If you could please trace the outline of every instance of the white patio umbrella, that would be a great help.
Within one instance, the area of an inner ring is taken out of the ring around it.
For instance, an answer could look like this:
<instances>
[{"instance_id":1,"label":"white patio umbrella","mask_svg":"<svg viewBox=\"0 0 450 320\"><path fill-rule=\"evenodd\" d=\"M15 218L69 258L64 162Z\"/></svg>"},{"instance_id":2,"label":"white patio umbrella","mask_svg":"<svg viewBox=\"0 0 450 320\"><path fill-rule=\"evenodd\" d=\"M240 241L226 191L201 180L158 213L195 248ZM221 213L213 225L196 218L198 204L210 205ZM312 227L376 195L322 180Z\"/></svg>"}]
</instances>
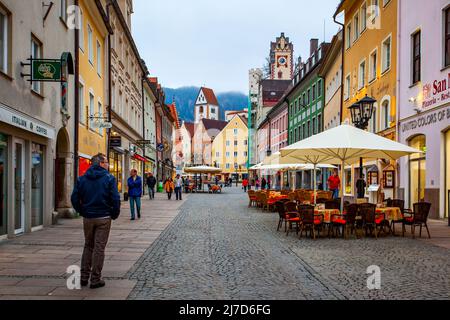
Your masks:
<instances>
[{"instance_id":1,"label":"white patio umbrella","mask_svg":"<svg viewBox=\"0 0 450 320\"><path fill-rule=\"evenodd\" d=\"M260 168L263 164L262 162L249 168L249 170L259 170Z\"/></svg>"},{"instance_id":2,"label":"white patio umbrella","mask_svg":"<svg viewBox=\"0 0 450 320\"><path fill-rule=\"evenodd\" d=\"M341 163L341 181L343 181L343 171L345 164L352 164L357 162L361 158L396 160L404 156L416 153L421 153L421 151L363 130L357 128L348 124L344 124L311 137L289 146L281 150L282 157L283 161L291 162L292 158L296 159L301 162L310 163L315 167L320 163L329 163L327 164ZM341 212L343 211L344 199L343 194L341 197ZM313 185L316 187L316 180Z\"/></svg>"},{"instance_id":3,"label":"white patio umbrella","mask_svg":"<svg viewBox=\"0 0 450 320\"><path fill-rule=\"evenodd\" d=\"M184 168L184 172L186 173L201 174L215 174L220 173L223 171L219 168L207 166L199 166L197 167L188 167Z\"/></svg>"}]
</instances>

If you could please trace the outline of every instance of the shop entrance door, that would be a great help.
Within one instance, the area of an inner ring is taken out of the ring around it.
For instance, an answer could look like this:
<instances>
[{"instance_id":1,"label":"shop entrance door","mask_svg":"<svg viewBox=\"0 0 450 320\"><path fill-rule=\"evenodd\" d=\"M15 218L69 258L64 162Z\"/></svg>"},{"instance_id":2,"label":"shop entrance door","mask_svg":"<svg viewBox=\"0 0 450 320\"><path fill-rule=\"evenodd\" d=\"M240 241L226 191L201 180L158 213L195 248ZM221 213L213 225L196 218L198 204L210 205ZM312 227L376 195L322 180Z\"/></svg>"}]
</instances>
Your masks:
<instances>
[{"instance_id":1,"label":"shop entrance door","mask_svg":"<svg viewBox=\"0 0 450 320\"><path fill-rule=\"evenodd\" d=\"M14 202L15 212L14 220L15 230L15 234L19 234L24 233L25 229L25 198L24 194L25 184L25 145L23 140L19 140L15 139L14 142L14 163L13 161L14 169Z\"/></svg>"}]
</instances>

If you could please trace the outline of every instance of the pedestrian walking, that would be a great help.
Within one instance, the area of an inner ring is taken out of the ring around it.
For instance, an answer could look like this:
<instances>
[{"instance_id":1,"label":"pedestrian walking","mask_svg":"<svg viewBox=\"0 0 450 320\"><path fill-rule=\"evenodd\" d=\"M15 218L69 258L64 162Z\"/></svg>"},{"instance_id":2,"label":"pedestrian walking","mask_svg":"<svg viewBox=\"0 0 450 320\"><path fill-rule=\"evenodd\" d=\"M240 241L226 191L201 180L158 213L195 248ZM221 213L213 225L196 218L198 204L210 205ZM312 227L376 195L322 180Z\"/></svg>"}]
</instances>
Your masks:
<instances>
[{"instance_id":1,"label":"pedestrian walking","mask_svg":"<svg viewBox=\"0 0 450 320\"><path fill-rule=\"evenodd\" d=\"M261 189L264 190L266 189L267 182L265 178L263 177L261 181Z\"/></svg>"},{"instance_id":2,"label":"pedestrian walking","mask_svg":"<svg viewBox=\"0 0 450 320\"><path fill-rule=\"evenodd\" d=\"M358 198L359 199L364 199L365 197L365 195L367 184L365 180L365 176L363 173L361 177L357 179L356 183L356 187Z\"/></svg>"},{"instance_id":3,"label":"pedestrian walking","mask_svg":"<svg viewBox=\"0 0 450 320\"><path fill-rule=\"evenodd\" d=\"M149 196L150 199L154 199L155 197L155 188L157 181L155 177L154 177L152 173L149 173L147 178L146 183L148 188Z\"/></svg>"},{"instance_id":4,"label":"pedestrian walking","mask_svg":"<svg viewBox=\"0 0 450 320\"><path fill-rule=\"evenodd\" d=\"M255 185L256 191L258 191L260 187L260 182L259 178L256 178Z\"/></svg>"},{"instance_id":5,"label":"pedestrian walking","mask_svg":"<svg viewBox=\"0 0 450 320\"><path fill-rule=\"evenodd\" d=\"M182 200L182 194L183 180L180 176L179 173L176 177L175 182L175 188L176 200Z\"/></svg>"},{"instance_id":6,"label":"pedestrian walking","mask_svg":"<svg viewBox=\"0 0 450 320\"><path fill-rule=\"evenodd\" d=\"M329 190L333 192L333 199L335 199L339 198L339 193L341 181L338 175L338 170L334 168L333 175L328 178L328 186Z\"/></svg>"},{"instance_id":7,"label":"pedestrian walking","mask_svg":"<svg viewBox=\"0 0 450 320\"><path fill-rule=\"evenodd\" d=\"M229 187L232 187L232 183L233 179L231 177L228 179L229 183Z\"/></svg>"},{"instance_id":8,"label":"pedestrian walking","mask_svg":"<svg viewBox=\"0 0 450 320\"><path fill-rule=\"evenodd\" d=\"M120 214L120 195L118 191L115 177L108 172L109 166L107 158L104 154L98 154L92 158L92 164L84 176L78 178L71 197L72 206L83 218L83 226L85 242L81 263L81 286L87 286L90 279L90 288L93 289L104 287L106 282L101 277L104 263L105 253L105 248L107 244L111 227L112 221L117 219Z\"/></svg>"},{"instance_id":9,"label":"pedestrian walking","mask_svg":"<svg viewBox=\"0 0 450 320\"><path fill-rule=\"evenodd\" d=\"M128 192L130 205L131 217L130 221L134 221L136 217L135 213L137 210L137 215L139 220L141 217L141 200L143 187L142 183L142 179L137 173L137 169L132 169L130 172L130 176L127 181Z\"/></svg>"},{"instance_id":10,"label":"pedestrian walking","mask_svg":"<svg viewBox=\"0 0 450 320\"><path fill-rule=\"evenodd\" d=\"M168 178L165 183L164 186L164 188L168 196L168 200L171 200L172 194L173 193L175 188L174 183L172 179L173 178Z\"/></svg>"},{"instance_id":11,"label":"pedestrian walking","mask_svg":"<svg viewBox=\"0 0 450 320\"><path fill-rule=\"evenodd\" d=\"M244 178L242 184L245 194L247 192L247 188L249 183L247 178Z\"/></svg>"}]
</instances>

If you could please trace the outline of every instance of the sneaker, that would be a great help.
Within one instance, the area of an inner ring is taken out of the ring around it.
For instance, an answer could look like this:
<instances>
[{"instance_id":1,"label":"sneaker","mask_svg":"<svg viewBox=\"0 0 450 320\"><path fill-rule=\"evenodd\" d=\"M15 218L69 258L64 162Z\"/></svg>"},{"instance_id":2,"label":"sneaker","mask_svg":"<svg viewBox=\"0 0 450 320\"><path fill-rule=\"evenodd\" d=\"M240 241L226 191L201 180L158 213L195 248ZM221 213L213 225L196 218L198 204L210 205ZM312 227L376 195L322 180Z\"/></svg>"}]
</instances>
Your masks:
<instances>
[{"instance_id":1,"label":"sneaker","mask_svg":"<svg viewBox=\"0 0 450 320\"><path fill-rule=\"evenodd\" d=\"M104 280L100 280L100 281L94 284L91 283L90 288L92 289L96 289L100 288L105 287L105 282Z\"/></svg>"},{"instance_id":2,"label":"sneaker","mask_svg":"<svg viewBox=\"0 0 450 320\"><path fill-rule=\"evenodd\" d=\"M136 218L131 218L130 221L134 221L135 219Z\"/></svg>"}]
</instances>

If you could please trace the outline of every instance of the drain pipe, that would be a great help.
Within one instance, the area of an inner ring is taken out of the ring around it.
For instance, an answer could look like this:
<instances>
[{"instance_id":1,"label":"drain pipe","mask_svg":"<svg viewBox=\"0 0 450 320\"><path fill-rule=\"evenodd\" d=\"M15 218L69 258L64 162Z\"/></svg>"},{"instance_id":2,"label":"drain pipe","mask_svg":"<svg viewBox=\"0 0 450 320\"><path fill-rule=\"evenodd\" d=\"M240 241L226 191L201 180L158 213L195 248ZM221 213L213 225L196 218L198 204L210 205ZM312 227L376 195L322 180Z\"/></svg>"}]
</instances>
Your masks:
<instances>
[{"instance_id":1,"label":"drain pipe","mask_svg":"<svg viewBox=\"0 0 450 320\"><path fill-rule=\"evenodd\" d=\"M345 36L346 38L345 31L345 25L341 23L336 20L337 13L335 13L333 17L333 21L337 24L341 26L342 26L342 48L341 73L341 95L340 116L340 124L342 124L343 118L343 114L344 94L344 66L345 58L344 60L345 52Z\"/></svg>"},{"instance_id":2,"label":"drain pipe","mask_svg":"<svg viewBox=\"0 0 450 320\"><path fill-rule=\"evenodd\" d=\"M80 43L79 32L80 32L79 28L75 28L75 46L74 50L75 56L75 103L74 114L75 114L74 129L74 185L76 185L78 178L79 156L79 124L80 110L79 106L80 102L79 89L79 41ZM75 6L79 8L79 0L75 0Z\"/></svg>"}]
</instances>

